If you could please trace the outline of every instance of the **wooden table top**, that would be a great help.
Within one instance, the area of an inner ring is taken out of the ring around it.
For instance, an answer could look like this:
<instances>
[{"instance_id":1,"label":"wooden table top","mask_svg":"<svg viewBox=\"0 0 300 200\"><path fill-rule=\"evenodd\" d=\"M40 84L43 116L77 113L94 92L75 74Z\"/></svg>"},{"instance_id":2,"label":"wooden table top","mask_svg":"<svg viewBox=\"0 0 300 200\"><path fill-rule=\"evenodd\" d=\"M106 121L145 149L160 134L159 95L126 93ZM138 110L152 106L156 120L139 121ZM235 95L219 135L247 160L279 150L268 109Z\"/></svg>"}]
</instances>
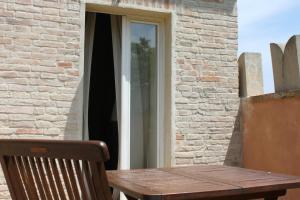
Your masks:
<instances>
[{"instance_id":1,"label":"wooden table top","mask_svg":"<svg viewBox=\"0 0 300 200\"><path fill-rule=\"evenodd\" d=\"M187 167L168 168L148 169L107 171L108 180L111 187L118 189L127 194L133 197L143 199L178 199L209 198L244 195L259 193L265 193L275 191L284 191L287 189L296 188L300 187L300 177L291 176L252 170L240 168L224 166L191 166Z\"/></svg>"}]
</instances>

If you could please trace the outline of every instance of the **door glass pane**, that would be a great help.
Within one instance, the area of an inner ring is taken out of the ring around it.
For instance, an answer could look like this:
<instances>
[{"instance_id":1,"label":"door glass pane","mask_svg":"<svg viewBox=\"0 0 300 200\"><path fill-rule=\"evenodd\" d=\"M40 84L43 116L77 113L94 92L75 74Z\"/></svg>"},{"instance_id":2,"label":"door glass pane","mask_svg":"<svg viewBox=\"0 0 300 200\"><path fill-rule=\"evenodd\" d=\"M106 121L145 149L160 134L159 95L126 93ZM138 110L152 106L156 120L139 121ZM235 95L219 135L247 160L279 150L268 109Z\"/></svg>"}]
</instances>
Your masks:
<instances>
[{"instance_id":1,"label":"door glass pane","mask_svg":"<svg viewBox=\"0 0 300 200\"><path fill-rule=\"evenodd\" d=\"M131 41L131 99L131 105L130 134L131 135L130 142L131 146L130 161L131 168L142 168L157 167L157 91L157 26L152 24L134 23L130 23Z\"/></svg>"}]
</instances>

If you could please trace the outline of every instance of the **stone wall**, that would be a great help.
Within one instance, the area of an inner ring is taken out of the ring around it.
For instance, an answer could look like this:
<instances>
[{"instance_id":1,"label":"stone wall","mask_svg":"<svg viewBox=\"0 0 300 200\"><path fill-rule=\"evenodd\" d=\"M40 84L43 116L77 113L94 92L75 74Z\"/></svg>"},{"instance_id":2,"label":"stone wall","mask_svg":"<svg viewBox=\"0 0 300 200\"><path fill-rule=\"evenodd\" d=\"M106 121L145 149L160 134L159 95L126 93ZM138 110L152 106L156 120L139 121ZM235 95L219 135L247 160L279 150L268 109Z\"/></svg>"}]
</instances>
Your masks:
<instances>
[{"instance_id":1,"label":"stone wall","mask_svg":"<svg viewBox=\"0 0 300 200\"><path fill-rule=\"evenodd\" d=\"M1 138L33 138L82 139L82 133L82 76L80 63L83 63L80 54L80 33L83 29L80 18L84 14L79 11L84 4L76 0L0 0L0 132ZM172 9L175 22L174 31L174 61L172 65L176 75L175 93L175 118L176 144L173 158L176 165L209 164L225 164L236 165L240 164L240 141L238 113L239 109L237 51L237 25L236 0L184 0L172 1L165 0L157 1L153 4L149 1L127 1L121 1L122 6L141 9L154 8ZM0 178L0 199L4 199L9 197L4 179ZM118 6L119 1L111 0L92 1L94 2Z\"/></svg>"},{"instance_id":2,"label":"stone wall","mask_svg":"<svg viewBox=\"0 0 300 200\"><path fill-rule=\"evenodd\" d=\"M181 5L177 5L176 50L176 150L175 158L177 165L208 164L223 164L238 165L240 162L240 147L239 122L237 117L239 108L238 87L237 46L237 24L236 1L212 1L184 0Z\"/></svg>"},{"instance_id":3,"label":"stone wall","mask_svg":"<svg viewBox=\"0 0 300 200\"><path fill-rule=\"evenodd\" d=\"M58 1L30 0L1 0L0 5L0 119L0 138L48 138L63 139L72 138L77 139L81 138L80 122L81 114L77 111L80 107L77 100L78 88L80 82L79 75L79 62L80 58L79 54L80 34L80 4L78 1L62 0ZM9 197L3 177L0 180L0 200Z\"/></svg>"}]
</instances>

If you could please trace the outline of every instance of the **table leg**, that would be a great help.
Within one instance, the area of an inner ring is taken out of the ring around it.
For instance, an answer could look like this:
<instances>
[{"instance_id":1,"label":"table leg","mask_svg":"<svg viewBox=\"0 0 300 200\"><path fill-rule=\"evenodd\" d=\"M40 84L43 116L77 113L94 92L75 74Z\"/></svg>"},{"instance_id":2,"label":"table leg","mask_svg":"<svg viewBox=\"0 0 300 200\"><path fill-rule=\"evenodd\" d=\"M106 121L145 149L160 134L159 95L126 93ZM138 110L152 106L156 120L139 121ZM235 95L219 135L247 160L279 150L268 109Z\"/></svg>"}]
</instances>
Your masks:
<instances>
[{"instance_id":1,"label":"table leg","mask_svg":"<svg viewBox=\"0 0 300 200\"><path fill-rule=\"evenodd\" d=\"M280 191L276 191L272 192L267 196L269 197L265 197L264 200L278 200L280 196L284 196L286 194L286 190L282 190Z\"/></svg>"},{"instance_id":2,"label":"table leg","mask_svg":"<svg viewBox=\"0 0 300 200\"><path fill-rule=\"evenodd\" d=\"M132 197L125 194L126 198L129 200L137 200L137 199Z\"/></svg>"}]
</instances>

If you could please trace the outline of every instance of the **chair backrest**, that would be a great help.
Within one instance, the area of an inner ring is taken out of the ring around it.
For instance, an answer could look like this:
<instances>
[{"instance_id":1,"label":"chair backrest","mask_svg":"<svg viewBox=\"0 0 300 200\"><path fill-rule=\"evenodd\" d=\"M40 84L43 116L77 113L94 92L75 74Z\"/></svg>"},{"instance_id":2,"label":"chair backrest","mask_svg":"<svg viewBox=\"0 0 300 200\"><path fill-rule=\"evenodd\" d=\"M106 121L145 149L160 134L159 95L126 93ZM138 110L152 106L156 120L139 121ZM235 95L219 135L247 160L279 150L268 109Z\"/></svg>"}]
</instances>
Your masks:
<instances>
[{"instance_id":1,"label":"chair backrest","mask_svg":"<svg viewBox=\"0 0 300 200\"><path fill-rule=\"evenodd\" d=\"M69 141L47 140L0 140L0 159L2 167L11 196L13 200L68 200L66 199L75 200L112 200L104 165L104 161L109 160L109 154L105 143L98 141Z\"/></svg>"}]
</instances>

